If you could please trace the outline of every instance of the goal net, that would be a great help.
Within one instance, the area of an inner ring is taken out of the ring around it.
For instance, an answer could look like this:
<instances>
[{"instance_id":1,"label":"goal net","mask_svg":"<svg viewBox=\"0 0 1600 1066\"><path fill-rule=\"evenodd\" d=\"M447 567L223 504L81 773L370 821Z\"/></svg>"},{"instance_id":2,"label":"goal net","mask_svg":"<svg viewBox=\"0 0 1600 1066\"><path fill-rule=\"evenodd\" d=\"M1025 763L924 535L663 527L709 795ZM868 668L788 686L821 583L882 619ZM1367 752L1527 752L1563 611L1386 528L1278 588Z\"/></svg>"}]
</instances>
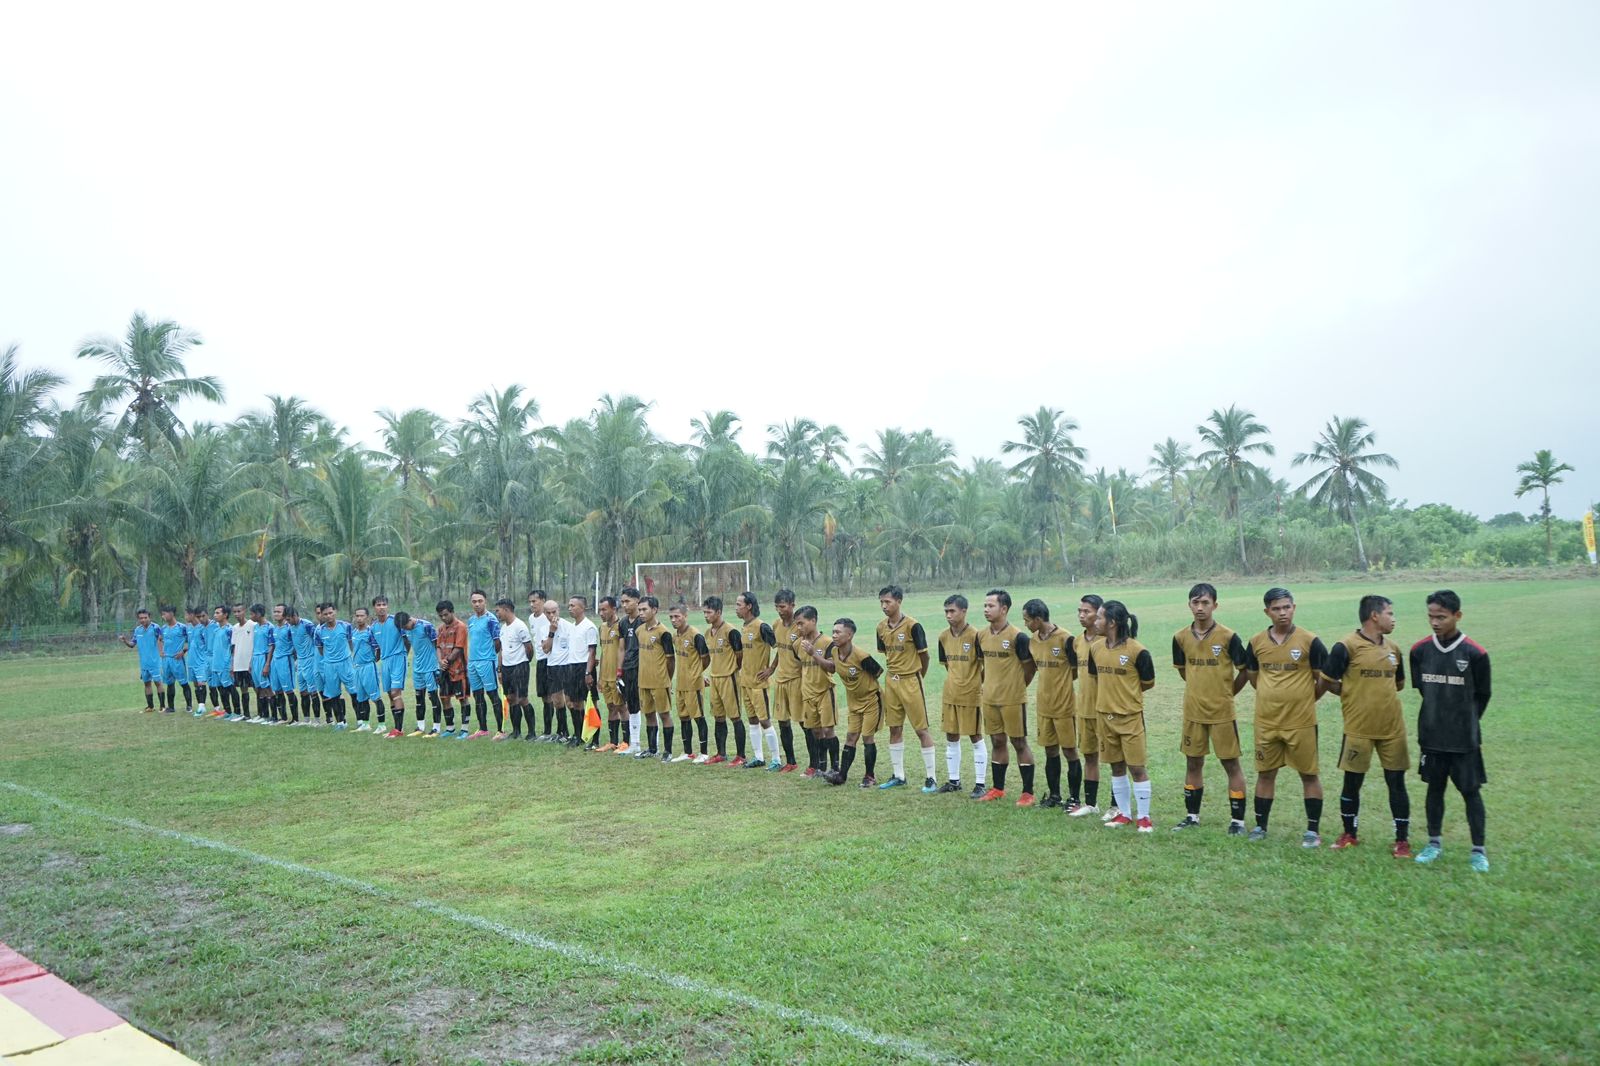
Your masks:
<instances>
[{"instance_id":1,"label":"goal net","mask_svg":"<svg viewBox=\"0 0 1600 1066\"><path fill-rule=\"evenodd\" d=\"M731 614L734 597L749 588L750 572L748 560L706 561L641 563L635 565L635 584L643 595L658 597L663 613L676 603L682 603L693 609L698 609L707 597L715 595L723 599L726 611Z\"/></svg>"}]
</instances>

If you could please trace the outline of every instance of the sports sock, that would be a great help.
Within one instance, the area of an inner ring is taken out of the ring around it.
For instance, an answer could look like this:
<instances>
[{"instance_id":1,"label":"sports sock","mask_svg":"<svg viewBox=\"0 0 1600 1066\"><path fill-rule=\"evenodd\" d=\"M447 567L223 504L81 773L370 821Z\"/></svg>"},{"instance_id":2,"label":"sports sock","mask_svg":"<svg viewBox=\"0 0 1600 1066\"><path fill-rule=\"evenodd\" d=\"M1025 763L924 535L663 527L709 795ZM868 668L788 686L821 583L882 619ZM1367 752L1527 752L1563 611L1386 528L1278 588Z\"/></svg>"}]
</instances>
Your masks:
<instances>
[{"instance_id":1,"label":"sports sock","mask_svg":"<svg viewBox=\"0 0 1600 1066\"><path fill-rule=\"evenodd\" d=\"M846 744L843 750L840 772L845 777L847 777L857 753L857 749L856 745L850 744Z\"/></svg>"},{"instance_id":2,"label":"sports sock","mask_svg":"<svg viewBox=\"0 0 1600 1066\"><path fill-rule=\"evenodd\" d=\"M872 742L864 743L864 765L866 777L875 777L875 770L877 755L877 745Z\"/></svg>"},{"instance_id":3,"label":"sports sock","mask_svg":"<svg viewBox=\"0 0 1600 1066\"><path fill-rule=\"evenodd\" d=\"M699 748L699 752L702 756L708 754L708 726L704 716L696 720L696 729L698 734ZM718 754L722 754L720 748Z\"/></svg>"},{"instance_id":4,"label":"sports sock","mask_svg":"<svg viewBox=\"0 0 1600 1066\"><path fill-rule=\"evenodd\" d=\"M726 757L726 745L728 729L727 722L722 719L718 719L715 724L715 736L716 752L719 757Z\"/></svg>"},{"instance_id":5,"label":"sports sock","mask_svg":"<svg viewBox=\"0 0 1600 1066\"><path fill-rule=\"evenodd\" d=\"M1255 817L1257 826L1263 830L1267 829L1273 800L1271 797L1264 798L1257 794L1254 801Z\"/></svg>"},{"instance_id":6,"label":"sports sock","mask_svg":"<svg viewBox=\"0 0 1600 1066\"><path fill-rule=\"evenodd\" d=\"M185 682L181 687L184 697L186 706L186 710L193 710L193 694L191 685Z\"/></svg>"},{"instance_id":7,"label":"sports sock","mask_svg":"<svg viewBox=\"0 0 1600 1066\"><path fill-rule=\"evenodd\" d=\"M353 702L356 719L358 723L367 721L368 712L367 701L360 699L354 699Z\"/></svg>"},{"instance_id":8,"label":"sports sock","mask_svg":"<svg viewBox=\"0 0 1600 1066\"><path fill-rule=\"evenodd\" d=\"M1149 814L1152 795L1152 786L1150 781L1147 779L1143 781L1136 781L1131 784L1137 810L1137 818L1142 819L1148 818Z\"/></svg>"},{"instance_id":9,"label":"sports sock","mask_svg":"<svg viewBox=\"0 0 1600 1066\"><path fill-rule=\"evenodd\" d=\"M554 712L547 700L543 708L543 735L553 735L554 731L554 722L553 724Z\"/></svg>"},{"instance_id":10,"label":"sports sock","mask_svg":"<svg viewBox=\"0 0 1600 1066\"><path fill-rule=\"evenodd\" d=\"M764 731L758 722L748 724L746 730L749 742L749 752L747 762L764 762Z\"/></svg>"},{"instance_id":11,"label":"sports sock","mask_svg":"<svg viewBox=\"0 0 1600 1066\"><path fill-rule=\"evenodd\" d=\"M584 729L585 710L581 703L577 706L569 708L569 716L571 720L571 732L573 737L582 738Z\"/></svg>"},{"instance_id":12,"label":"sports sock","mask_svg":"<svg viewBox=\"0 0 1600 1066\"><path fill-rule=\"evenodd\" d=\"M1067 761L1068 797L1072 802L1077 802L1080 797L1083 781L1083 770L1081 758Z\"/></svg>"},{"instance_id":13,"label":"sports sock","mask_svg":"<svg viewBox=\"0 0 1600 1066\"><path fill-rule=\"evenodd\" d=\"M993 788L999 790L1003 791L1005 787L1005 779L1009 763L996 763L992 765L994 779Z\"/></svg>"},{"instance_id":14,"label":"sports sock","mask_svg":"<svg viewBox=\"0 0 1600 1066\"><path fill-rule=\"evenodd\" d=\"M148 691L145 693L146 707L148 709L154 709L154 696L152 692Z\"/></svg>"},{"instance_id":15,"label":"sports sock","mask_svg":"<svg viewBox=\"0 0 1600 1066\"><path fill-rule=\"evenodd\" d=\"M1324 803L1322 797L1303 799L1307 820L1307 831L1318 832Z\"/></svg>"},{"instance_id":16,"label":"sports sock","mask_svg":"<svg viewBox=\"0 0 1600 1066\"><path fill-rule=\"evenodd\" d=\"M170 683L165 686L165 699L164 706L170 708L175 708L175 702L176 686Z\"/></svg>"},{"instance_id":17,"label":"sports sock","mask_svg":"<svg viewBox=\"0 0 1600 1066\"><path fill-rule=\"evenodd\" d=\"M782 737L782 747L785 765L797 765L795 755L792 723L788 721L780 722Z\"/></svg>"},{"instance_id":18,"label":"sports sock","mask_svg":"<svg viewBox=\"0 0 1600 1066\"><path fill-rule=\"evenodd\" d=\"M923 761L924 778L932 778L935 772L936 763L934 746L932 744L921 748L921 752Z\"/></svg>"},{"instance_id":19,"label":"sports sock","mask_svg":"<svg viewBox=\"0 0 1600 1066\"><path fill-rule=\"evenodd\" d=\"M442 706L440 695L437 691L429 692L429 701L433 710L432 719L435 728L439 725L441 720Z\"/></svg>"},{"instance_id":20,"label":"sports sock","mask_svg":"<svg viewBox=\"0 0 1600 1066\"><path fill-rule=\"evenodd\" d=\"M1425 798L1425 813L1427 824L1427 832L1431 842L1441 836L1447 780L1428 782Z\"/></svg>"},{"instance_id":21,"label":"sports sock","mask_svg":"<svg viewBox=\"0 0 1600 1066\"><path fill-rule=\"evenodd\" d=\"M1092 779L1085 778L1083 783L1085 804L1089 806L1097 806L1098 802L1099 788L1100 782L1098 778Z\"/></svg>"},{"instance_id":22,"label":"sports sock","mask_svg":"<svg viewBox=\"0 0 1600 1066\"><path fill-rule=\"evenodd\" d=\"M296 693L290 692L286 696L292 720L298 723L299 719L299 699Z\"/></svg>"},{"instance_id":23,"label":"sports sock","mask_svg":"<svg viewBox=\"0 0 1600 1066\"><path fill-rule=\"evenodd\" d=\"M1184 785L1184 803L1187 814L1191 817L1198 819L1202 808L1203 786L1190 786Z\"/></svg>"},{"instance_id":24,"label":"sports sock","mask_svg":"<svg viewBox=\"0 0 1600 1066\"><path fill-rule=\"evenodd\" d=\"M1392 771L1384 770L1385 782L1388 788L1391 813L1394 821L1396 841L1408 840L1410 805L1409 795L1405 783L1405 772L1401 770Z\"/></svg>"},{"instance_id":25,"label":"sports sock","mask_svg":"<svg viewBox=\"0 0 1600 1066\"><path fill-rule=\"evenodd\" d=\"M1047 755L1045 767L1048 795L1053 796L1060 796L1061 774L1061 759L1059 755Z\"/></svg>"},{"instance_id":26,"label":"sports sock","mask_svg":"<svg viewBox=\"0 0 1600 1066\"><path fill-rule=\"evenodd\" d=\"M1130 801L1130 794L1129 779L1126 775L1120 776L1112 775L1111 788L1114 803L1117 810L1125 817L1130 816L1132 812Z\"/></svg>"},{"instance_id":27,"label":"sports sock","mask_svg":"<svg viewBox=\"0 0 1600 1066\"><path fill-rule=\"evenodd\" d=\"M1230 820L1242 824L1245 816L1246 794L1242 791L1229 790L1229 800Z\"/></svg>"},{"instance_id":28,"label":"sports sock","mask_svg":"<svg viewBox=\"0 0 1600 1066\"><path fill-rule=\"evenodd\" d=\"M764 734L766 757L768 761L777 760L780 755L780 748L778 740L776 727L770 724L762 728L761 732Z\"/></svg>"},{"instance_id":29,"label":"sports sock","mask_svg":"<svg viewBox=\"0 0 1600 1066\"><path fill-rule=\"evenodd\" d=\"M682 719L682 753L688 755L694 755L693 747L695 730L693 724L695 720L687 719Z\"/></svg>"},{"instance_id":30,"label":"sports sock","mask_svg":"<svg viewBox=\"0 0 1600 1066\"><path fill-rule=\"evenodd\" d=\"M1464 798L1471 842L1475 851L1483 851L1485 844L1486 822L1486 810L1480 789L1476 789L1464 794Z\"/></svg>"},{"instance_id":31,"label":"sports sock","mask_svg":"<svg viewBox=\"0 0 1600 1066\"><path fill-rule=\"evenodd\" d=\"M734 718L732 722L735 742L736 757L742 759L746 757L746 729L742 719Z\"/></svg>"},{"instance_id":32,"label":"sports sock","mask_svg":"<svg viewBox=\"0 0 1600 1066\"><path fill-rule=\"evenodd\" d=\"M642 714L638 712L631 712L629 719L629 745L637 745L643 740L644 736L642 721Z\"/></svg>"},{"instance_id":33,"label":"sports sock","mask_svg":"<svg viewBox=\"0 0 1600 1066\"><path fill-rule=\"evenodd\" d=\"M657 752L657 747L659 731L659 726L652 724L647 727L648 739L647 751L653 753Z\"/></svg>"},{"instance_id":34,"label":"sports sock","mask_svg":"<svg viewBox=\"0 0 1600 1066\"><path fill-rule=\"evenodd\" d=\"M905 779L904 765L905 761L904 755L905 751L905 742L890 742L889 749L892 771L894 776L903 780Z\"/></svg>"},{"instance_id":35,"label":"sports sock","mask_svg":"<svg viewBox=\"0 0 1600 1066\"><path fill-rule=\"evenodd\" d=\"M959 741L948 743L945 750L947 775L947 779L951 781L959 780L960 773L961 755Z\"/></svg>"},{"instance_id":36,"label":"sports sock","mask_svg":"<svg viewBox=\"0 0 1600 1066\"><path fill-rule=\"evenodd\" d=\"M990 754L987 744L981 739L973 743L974 776L976 784L982 784L986 782Z\"/></svg>"},{"instance_id":37,"label":"sports sock","mask_svg":"<svg viewBox=\"0 0 1600 1066\"><path fill-rule=\"evenodd\" d=\"M1340 798L1340 814L1344 833L1353 836L1357 835L1360 804L1360 792L1364 778L1364 774L1346 771L1343 780Z\"/></svg>"},{"instance_id":38,"label":"sports sock","mask_svg":"<svg viewBox=\"0 0 1600 1066\"><path fill-rule=\"evenodd\" d=\"M496 728L497 733L504 732L505 720L505 709L502 701L497 694L492 701L492 706L495 718Z\"/></svg>"},{"instance_id":39,"label":"sports sock","mask_svg":"<svg viewBox=\"0 0 1600 1066\"><path fill-rule=\"evenodd\" d=\"M817 768L817 753L816 742L810 729L802 729L803 736L808 754L808 767L813 768Z\"/></svg>"},{"instance_id":40,"label":"sports sock","mask_svg":"<svg viewBox=\"0 0 1600 1066\"><path fill-rule=\"evenodd\" d=\"M661 731L663 740L662 752L669 755L672 751L674 729L670 726L663 726Z\"/></svg>"},{"instance_id":41,"label":"sports sock","mask_svg":"<svg viewBox=\"0 0 1600 1066\"><path fill-rule=\"evenodd\" d=\"M1022 781L1022 793L1031 795L1033 792L1033 788L1035 769L1034 764L1030 763L1020 764L1020 770Z\"/></svg>"},{"instance_id":42,"label":"sports sock","mask_svg":"<svg viewBox=\"0 0 1600 1066\"><path fill-rule=\"evenodd\" d=\"M402 733L404 732L403 724L404 724L404 707L398 707L394 709L393 718L393 729Z\"/></svg>"},{"instance_id":43,"label":"sports sock","mask_svg":"<svg viewBox=\"0 0 1600 1066\"><path fill-rule=\"evenodd\" d=\"M608 724L608 733L610 742L612 746L617 746L619 741L621 721L617 720L611 720Z\"/></svg>"},{"instance_id":44,"label":"sports sock","mask_svg":"<svg viewBox=\"0 0 1600 1066\"><path fill-rule=\"evenodd\" d=\"M841 743L838 736L827 738L829 768L835 770L839 768L841 749Z\"/></svg>"}]
</instances>

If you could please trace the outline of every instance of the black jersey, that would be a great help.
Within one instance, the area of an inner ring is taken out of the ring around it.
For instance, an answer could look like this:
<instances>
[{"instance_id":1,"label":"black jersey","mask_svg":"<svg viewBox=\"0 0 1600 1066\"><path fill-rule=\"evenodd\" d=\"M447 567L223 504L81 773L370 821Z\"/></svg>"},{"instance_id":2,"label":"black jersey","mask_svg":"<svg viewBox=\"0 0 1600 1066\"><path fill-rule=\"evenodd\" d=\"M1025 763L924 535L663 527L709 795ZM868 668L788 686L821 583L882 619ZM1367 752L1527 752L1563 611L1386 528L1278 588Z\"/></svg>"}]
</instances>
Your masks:
<instances>
[{"instance_id":1,"label":"black jersey","mask_svg":"<svg viewBox=\"0 0 1600 1066\"><path fill-rule=\"evenodd\" d=\"M1441 644L1436 635L1417 642L1409 653L1412 684L1422 695L1416 742L1421 749L1444 752L1471 752L1481 747L1480 720L1490 699L1490 665L1487 650L1459 632L1449 645Z\"/></svg>"},{"instance_id":2,"label":"black jersey","mask_svg":"<svg viewBox=\"0 0 1600 1066\"><path fill-rule=\"evenodd\" d=\"M621 642L623 651L621 662L621 669L626 672L636 672L639 664L639 650L637 631L643 624L642 616L637 616L631 620L624 614L618 618L617 624L618 638Z\"/></svg>"}]
</instances>

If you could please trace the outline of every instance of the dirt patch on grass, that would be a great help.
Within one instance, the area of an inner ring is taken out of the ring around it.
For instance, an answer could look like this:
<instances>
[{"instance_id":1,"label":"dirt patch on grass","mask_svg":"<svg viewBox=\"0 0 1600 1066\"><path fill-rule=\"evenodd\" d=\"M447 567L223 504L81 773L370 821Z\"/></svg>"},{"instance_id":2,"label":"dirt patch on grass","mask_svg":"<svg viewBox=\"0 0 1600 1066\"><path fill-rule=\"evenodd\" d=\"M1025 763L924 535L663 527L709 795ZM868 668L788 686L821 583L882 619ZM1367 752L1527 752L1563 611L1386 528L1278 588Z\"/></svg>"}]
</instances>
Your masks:
<instances>
[{"instance_id":1,"label":"dirt patch on grass","mask_svg":"<svg viewBox=\"0 0 1600 1066\"><path fill-rule=\"evenodd\" d=\"M18 836L32 831L32 826L26 823L13 823L11 824L0 824L0 836Z\"/></svg>"}]
</instances>

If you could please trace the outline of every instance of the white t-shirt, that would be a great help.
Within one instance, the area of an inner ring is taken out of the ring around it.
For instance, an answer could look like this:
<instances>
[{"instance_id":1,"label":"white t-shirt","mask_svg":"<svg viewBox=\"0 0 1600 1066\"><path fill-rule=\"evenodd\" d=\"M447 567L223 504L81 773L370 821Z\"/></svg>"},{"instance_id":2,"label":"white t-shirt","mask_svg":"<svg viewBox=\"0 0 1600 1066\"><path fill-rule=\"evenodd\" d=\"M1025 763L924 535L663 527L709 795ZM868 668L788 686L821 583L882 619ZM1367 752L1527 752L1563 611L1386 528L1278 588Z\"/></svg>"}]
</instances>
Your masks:
<instances>
[{"instance_id":1,"label":"white t-shirt","mask_svg":"<svg viewBox=\"0 0 1600 1066\"><path fill-rule=\"evenodd\" d=\"M568 623L571 634L569 641L567 662L574 664L587 664L590 648L598 648L598 630L594 622L586 617L580 622L572 622Z\"/></svg>"},{"instance_id":2,"label":"white t-shirt","mask_svg":"<svg viewBox=\"0 0 1600 1066\"><path fill-rule=\"evenodd\" d=\"M546 661L547 655L543 647L543 641L549 634L549 626L548 619L541 613L530 615L529 625L535 649L537 661Z\"/></svg>"},{"instance_id":3,"label":"white t-shirt","mask_svg":"<svg viewBox=\"0 0 1600 1066\"><path fill-rule=\"evenodd\" d=\"M233 636L232 667L235 672L250 670L253 656L253 636L256 626L254 619L247 619L232 626Z\"/></svg>"},{"instance_id":4,"label":"white t-shirt","mask_svg":"<svg viewBox=\"0 0 1600 1066\"><path fill-rule=\"evenodd\" d=\"M532 636L526 624L514 616L511 621L502 626L500 635L501 649L501 661L503 666L515 666L528 661L525 645L532 642Z\"/></svg>"},{"instance_id":5,"label":"white t-shirt","mask_svg":"<svg viewBox=\"0 0 1600 1066\"><path fill-rule=\"evenodd\" d=\"M558 617L555 622L547 625L547 632L553 631L554 637L548 657L548 665L553 667L563 665L568 662L568 649L572 634L571 624L565 619Z\"/></svg>"}]
</instances>

